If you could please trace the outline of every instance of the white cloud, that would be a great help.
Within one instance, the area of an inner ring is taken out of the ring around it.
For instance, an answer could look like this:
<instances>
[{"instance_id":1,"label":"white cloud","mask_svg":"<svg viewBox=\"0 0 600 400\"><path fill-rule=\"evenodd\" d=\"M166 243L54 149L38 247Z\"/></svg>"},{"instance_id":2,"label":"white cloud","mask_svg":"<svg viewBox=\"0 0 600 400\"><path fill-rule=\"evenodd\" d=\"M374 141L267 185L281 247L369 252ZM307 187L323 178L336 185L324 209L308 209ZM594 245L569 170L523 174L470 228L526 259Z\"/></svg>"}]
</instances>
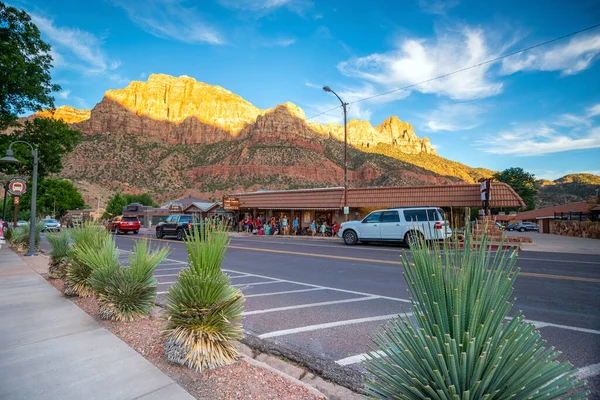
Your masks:
<instances>
[{"instance_id":1,"label":"white cloud","mask_svg":"<svg viewBox=\"0 0 600 400\"><path fill-rule=\"evenodd\" d=\"M499 55L500 50L490 48L485 42L483 30L465 28L460 35L439 35L435 42L418 39L407 39L399 43L396 50L381 54L377 53L339 63L337 69L346 76L360 78L387 87L399 87L411 85L452 72L460 68L476 64ZM415 86L411 90L447 96L459 100L483 98L499 94L502 90L502 83L493 81L489 73L490 65L484 65L464 73L460 73Z\"/></svg>"},{"instance_id":2,"label":"white cloud","mask_svg":"<svg viewBox=\"0 0 600 400\"><path fill-rule=\"evenodd\" d=\"M66 89L58 93L58 97L61 99L68 99L71 92L71 90Z\"/></svg>"},{"instance_id":3,"label":"white cloud","mask_svg":"<svg viewBox=\"0 0 600 400\"><path fill-rule=\"evenodd\" d=\"M127 12L128 18L145 31L157 37L176 40L188 43L205 43L217 45L224 44L225 41L217 30L204 21L202 17L194 7L186 7L183 0L155 0L144 2L138 2L130 0L111 0L114 5L124 9Z\"/></svg>"},{"instance_id":4,"label":"white cloud","mask_svg":"<svg viewBox=\"0 0 600 400\"><path fill-rule=\"evenodd\" d=\"M36 25L44 37L47 38L52 46L52 54L55 68L69 68L77 70L87 74L100 74L117 69L120 64L118 61L109 59L102 49L102 43L101 39L89 32L74 28L59 27L55 25L54 21L43 16L34 13L30 13L32 20Z\"/></svg>"},{"instance_id":5,"label":"white cloud","mask_svg":"<svg viewBox=\"0 0 600 400\"><path fill-rule=\"evenodd\" d=\"M226 8L258 12L263 13L267 13L275 10L284 7L298 14L303 14L305 11L313 6L312 1L308 0L218 0L219 4Z\"/></svg>"},{"instance_id":6,"label":"white cloud","mask_svg":"<svg viewBox=\"0 0 600 400\"><path fill-rule=\"evenodd\" d=\"M484 107L480 105L464 103L443 103L436 109L426 114L419 116L423 119L428 130L435 132L442 131L460 131L473 129L482 124L481 116L485 111Z\"/></svg>"},{"instance_id":7,"label":"white cloud","mask_svg":"<svg viewBox=\"0 0 600 400\"><path fill-rule=\"evenodd\" d=\"M296 43L296 39L294 38L279 38L281 39L276 39L269 41L265 41L263 44L264 47L288 47Z\"/></svg>"},{"instance_id":8,"label":"white cloud","mask_svg":"<svg viewBox=\"0 0 600 400\"><path fill-rule=\"evenodd\" d=\"M459 4L459 0L419 0L419 6L423 12L440 15L445 15L448 10L455 7Z\"/></svg>"},{"instance_id":9,"label":"white cloud","mask_svg":"<svg viewBox=\"0 0 600 400\"><path fill-rule=\"evenodd\" d=\"M519 156L531 156L575 150L584 150L600 148L600 126L595 126L592 121L580 115L565 114L550 122L542 121L536 123L520 124L512 130L493 134L488 136L483 140L477 142L477 146L483 151L494 154L503 154Z\"/></svg>"},{"instance_id":10,"label":"white cloud","mask_svg":"<svg viewBox=\"0 0 600 400\"><path fill-rule=\"evenodd\" d=\"M591 34L574 37L566 43L560 42L550 47L542 47L517 55L506 58L502 61L502 72L505 74L512 74L519 71L560 71L565 75L569 75L576 74L590 67L598 54L600 54L600 33Z\"/></svg>"},{"instance_id":11,"label":"white cloud","mask_svg":"<svg viewBox=\"0 0 600 400\"><path fill-rule=\"evenodd\" d=\"M600 115L600 103L597 104L587 109L588 113L588 117L589 115L591 117Z\"/></svg>"}]
</instances>

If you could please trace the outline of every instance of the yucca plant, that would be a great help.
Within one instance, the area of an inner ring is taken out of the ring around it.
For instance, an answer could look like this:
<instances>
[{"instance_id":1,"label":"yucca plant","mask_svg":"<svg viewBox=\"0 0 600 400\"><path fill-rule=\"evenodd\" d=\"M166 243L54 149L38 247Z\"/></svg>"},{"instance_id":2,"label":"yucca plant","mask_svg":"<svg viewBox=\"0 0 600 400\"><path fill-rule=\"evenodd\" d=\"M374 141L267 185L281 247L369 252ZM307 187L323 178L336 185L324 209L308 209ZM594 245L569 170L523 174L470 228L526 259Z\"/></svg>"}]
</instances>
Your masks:
<instances>
[{"instance_id":1,"label":"yucca plant","mask_svg":"<svg viewBox=\"0 0 600 400\"><path fill-rule=\"evenodd\" d=\"M240 339L243 335L241 320L244 298L240 290L231 285L229 277L220 269L230 240L225 226L213 227L202 223L199 228L195 228L185 239L188 256L188 267L179 273L177 282L167 291L165 313L167 321L163 334L166 339L165 351L169 361L197 370L211 369L233 363L240 355L232 341Z\"/></svg>"},{"instance_id":2,"label":"yucca plant","mask_svg":"<svg viewBox=\"0 0 600 400\"><path fill-rule=\"evenodd\" d=\"M88 281L93 268L93 265L83 261L78 256L79 251L84 248L89 248L90 252L99 251L111 238L110 234L101 226L93 223L87 223L71 229L70 234L73 241L73 246L69 251L68 255L69 259L65 280L64 294L68 296L76 296L87 297L93 294L92 288Z\"/></svg>"},{"instance_id":3,"label":"yucca plant","mask_svg":"<svg viewBox=\"0 0 600 400\"><path fill-rule=\"evenodd\" d=\"M13 228L10 234L10 241L12 246L18 251L25 251L29 249L30 229L29 223L20 227ZM43 222L37 222L36 225L35 244L35 248L38 249L39 247L40 235L45 225Z\"/></svg>"},{"instance_id":4,"label":"yucca plant","mask_svg":"<svg viewBox=\"0 0 600 400\"><path fill-rule=\"evenodd\" d=\"M49 254L50 256L50 262L48 271L50 276L55 279L64 279L66 275L66 271L68 263L68 255L70 248L70 237L67 231L63 230L62 232L56 233L46 233L45 236L51 247Z\"/></svg>"},{"instance_id":5,"label":"yucca plant","mask_svg":"<svg viewBox=\"0 0 600 400\"><path fill-rule=\"evenodd\" d=\"M579 389L585 384L576 377L576 372L569 363L556 361L561 352L546 347L534 325L526 322L519 311L511 319L507 316L514 304L513 286L519 270L515 265L518 256L515 250L500 250L493 254L484 234L480 249L473 246L471 235L467 232L463 249L443 245L443 254L437 246L427 246L421 241L411 246L412 262L405 253L401 257L405 277L411 298L412 312L388 323L373 339L380 352L370 352L364 367L375 377L366 381L366 393L375 398L388 399L530 399L585 398L586 394Z\"/></svg>"},{"instance_id":6,"label":"yucca plant","mask_svg":"<svg viewBox=\"0 0 600 400\"><path fill-rule=\"evenodd\" d=\"M92 271L89 277L88 282L96 294L100 306L99 315L104 319L119 321L132 321L149 315L154 305L157 291L157 283L153 275L154 270L167 256L169 252L168 248L152 251L145 240L138 241L129 258L130 265L126 267L119 264L118 249L113 239L106 241L101 249L97 250L85 246L75 251L77 256L83 263L92 266Z\"/></svg>"}]
</instances>

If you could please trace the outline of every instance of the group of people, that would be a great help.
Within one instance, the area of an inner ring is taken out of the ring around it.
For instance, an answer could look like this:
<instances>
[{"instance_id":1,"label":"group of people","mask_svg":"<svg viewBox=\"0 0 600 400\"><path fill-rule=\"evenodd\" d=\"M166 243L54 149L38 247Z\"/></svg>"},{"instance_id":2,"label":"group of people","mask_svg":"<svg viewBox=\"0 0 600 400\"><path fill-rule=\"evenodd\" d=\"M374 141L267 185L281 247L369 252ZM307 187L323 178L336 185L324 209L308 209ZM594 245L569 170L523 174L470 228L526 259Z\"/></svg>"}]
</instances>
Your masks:
<instances>
[{"instance_id":1,"label":"group of people","mask_svg":"<svg viewBox=\"0 0 600 400\"><path fill-rule=\"evenodd\" d=\"M241 222L241 227L243 232L259 235L283 235L285 236L294 235L294 236L303 234L299 217L297 215L291 222L285 214L283 217L272 217L268 220L260 216L254 219L250 216L244 217ZM315 236L336 236L341 226L334 221L330 224L325 220L319 221L313 220L310 225L310 229L305 233Z\"/></svg>"}]
</instances>

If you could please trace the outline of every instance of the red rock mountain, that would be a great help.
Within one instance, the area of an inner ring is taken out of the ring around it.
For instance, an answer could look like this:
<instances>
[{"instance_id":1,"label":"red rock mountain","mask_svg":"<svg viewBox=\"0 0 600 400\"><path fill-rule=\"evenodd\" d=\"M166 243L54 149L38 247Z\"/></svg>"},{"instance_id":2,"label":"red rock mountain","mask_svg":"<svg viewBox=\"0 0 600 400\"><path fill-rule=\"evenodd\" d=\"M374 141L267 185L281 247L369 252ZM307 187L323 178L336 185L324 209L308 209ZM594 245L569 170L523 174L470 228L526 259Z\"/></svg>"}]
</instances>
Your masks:
<instances>
[{"instance_id":1,"label":"red rock mountain","mask_svg":"<svg viewBox=\"0 0 600 400\"><path fill-rule=\"evenodd\" d=\"M178 78L161 74L150 75L147 82L132 81L126 88L107 91L101 101L90 111L60 107L52 113L47 111L33 115L61 119L84 133L84 140L66 160L61 176L75 180L83 188L97 198L104 198L114 190L148 191L159 197L168 198L184 193L219 195L228 191L341 185L343 181L343 126L307 122L303 110L290 102L262 111L239 96L219 86L212 86L184 76ZM428 138L418 138L411 124L392 116L373 128L369 121L350 120L347 125L349 148L349 177L353 185L397 185L472 181L484 172L438 157Z\"/></svg>"}]
</instances>

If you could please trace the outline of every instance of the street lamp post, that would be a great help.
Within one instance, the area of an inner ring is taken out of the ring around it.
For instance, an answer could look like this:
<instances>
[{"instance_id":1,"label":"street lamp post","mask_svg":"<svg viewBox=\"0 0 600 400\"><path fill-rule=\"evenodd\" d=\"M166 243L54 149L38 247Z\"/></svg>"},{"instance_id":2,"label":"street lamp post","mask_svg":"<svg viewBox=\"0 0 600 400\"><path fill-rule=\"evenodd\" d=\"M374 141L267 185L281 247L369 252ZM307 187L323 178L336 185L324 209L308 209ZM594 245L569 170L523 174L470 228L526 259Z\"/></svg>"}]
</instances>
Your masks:
<instances>
[{"instance_id":1,"label":"street lamp post","mask_svg":"<svg viewBox=\"0 0 600 400\"><path fill-rule=\"evenodd\" d=\"M347 196L348 182L347 159L347 107L348 103L344 102L337 93L333 91L330 87L324 85L323 89L324 91L333 93L338 99L341 103L343 108L344 120L344 202L343 206L344 208L345 220L348 221L349 216L346 212L347 206Z\"/></svg>"},{"instance_id":2,"label":"street lamp post","mask_svg":"<svg viewBox=\"0 0 600 400\"><path fill-rule=\"evenodd\" d=\"M35 249L36 225L36 212L37 190L38 160L38 150L29 143L24 141L15 141L10 144L4 157L0 158L0 162L19 163L21 162L13 156L12 146L17 143L27 144L30 147L33 158L32 185L31 213L30 220L30 225L29 250L23 255L28 256L37 256Z\"/></svg>"}]
</instances>

